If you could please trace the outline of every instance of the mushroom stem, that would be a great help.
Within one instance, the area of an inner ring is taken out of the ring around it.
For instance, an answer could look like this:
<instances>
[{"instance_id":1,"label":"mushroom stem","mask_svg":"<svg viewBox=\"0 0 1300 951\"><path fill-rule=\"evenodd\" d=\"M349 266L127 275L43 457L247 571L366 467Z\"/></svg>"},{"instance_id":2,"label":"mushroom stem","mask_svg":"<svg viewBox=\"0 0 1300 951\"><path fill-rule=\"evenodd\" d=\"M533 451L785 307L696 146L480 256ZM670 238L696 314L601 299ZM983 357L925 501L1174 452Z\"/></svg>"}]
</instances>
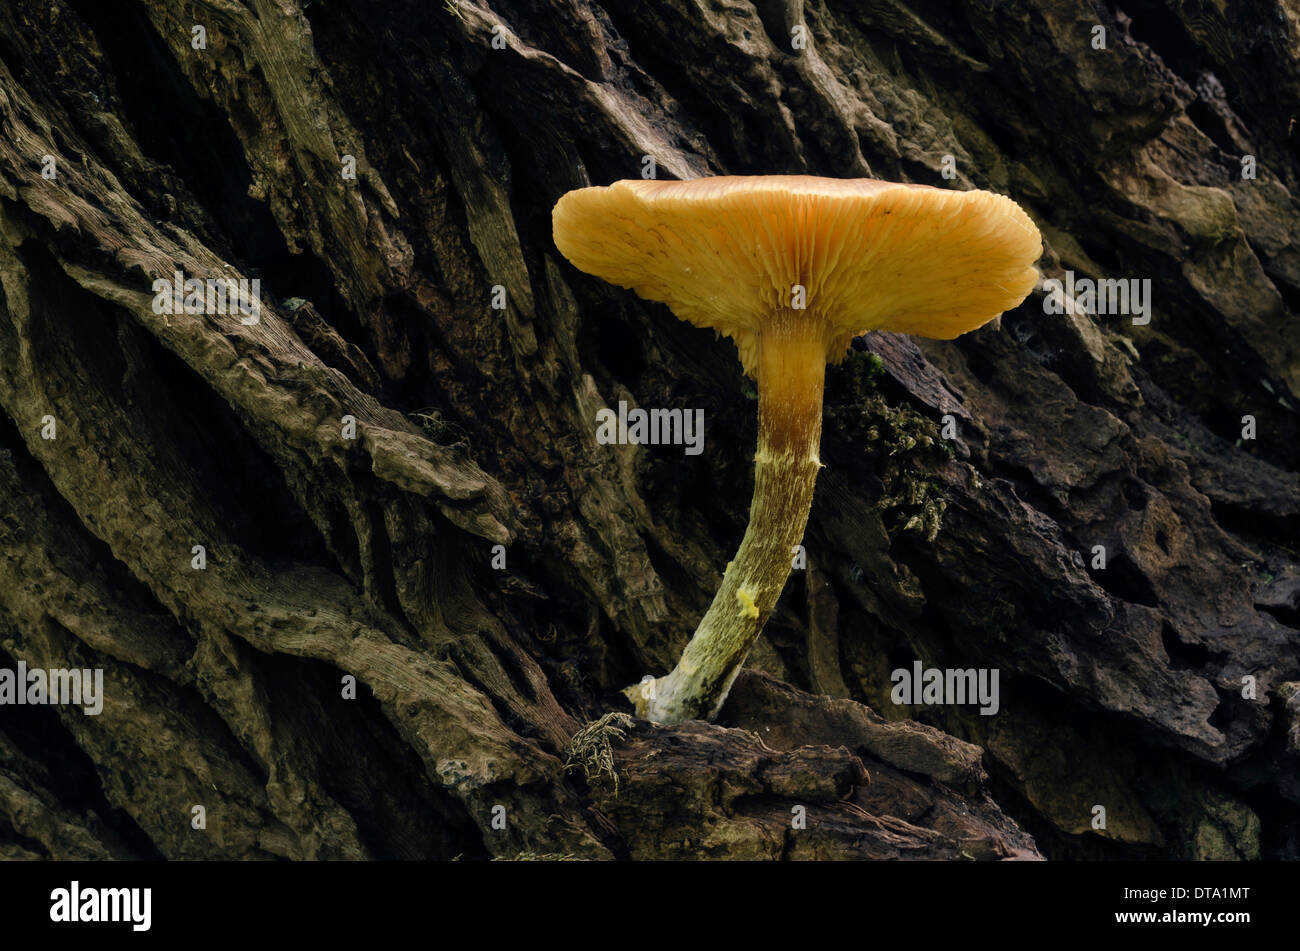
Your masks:
<instances>
[{"instance_id":1,"label":"mushroom stem","mask_svg":"<svg viewBox=\"0 0 1300 951\"><path fill-rule=\"evenodd\" d=\"M735 559L727 566L719 591L671 674L625 689L640 715L664 724L693 719L713 719L719 711L742 664L776 604L792 568L795 547L801 542L811 505L818 469L827 347L825 330L804 311L781 309L764 321L757 333L755 371L758 392L759 414L754 490L748 526Z\"/></svg>"}]
</instances>

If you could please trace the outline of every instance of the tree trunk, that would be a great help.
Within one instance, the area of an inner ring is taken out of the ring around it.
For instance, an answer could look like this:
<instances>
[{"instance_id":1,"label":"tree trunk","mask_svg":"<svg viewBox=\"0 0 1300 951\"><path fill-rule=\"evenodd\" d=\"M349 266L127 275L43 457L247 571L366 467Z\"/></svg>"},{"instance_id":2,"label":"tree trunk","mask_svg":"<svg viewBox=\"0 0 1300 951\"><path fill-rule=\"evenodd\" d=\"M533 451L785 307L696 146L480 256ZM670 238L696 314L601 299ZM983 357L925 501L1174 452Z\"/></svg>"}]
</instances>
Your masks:
<instances>
[{"instance_id":1,"label":"tree trunk","mask_svg":"<svg viewBox=\"0 0 1300 951\"><path fill-rule=\"evenodd\" d=\"M446 0L0 0L0 667L103 669L103 712L68 706L0 706L0 857L335 858L1300 857L1300 205L1300 24L1288 2L1247 0L1229 24L1220 5L1135 0L1120 14L1082 0L786 2ZM983 329L950 343L872 334L827 376L821 460L802 569L795 571L717 722L659 726L605 715L631 709L620 688L673 668L745 531L757 409L731 344L571 267L551 243L550 208L566 190L623 178L770 173L861 176L1003 192L1021 203L1044 232L1044 276L1065 281L1086 309L1085 278L1135 281L1128 313L1055 313L1049 288ZM704 409L706 450L597 443L595 413L619 405ZM894 671L923 668L996 670L999 706L894 702ZM171 313L154 280L258 279L261 313Z\"/></svg>"}]
</instances>

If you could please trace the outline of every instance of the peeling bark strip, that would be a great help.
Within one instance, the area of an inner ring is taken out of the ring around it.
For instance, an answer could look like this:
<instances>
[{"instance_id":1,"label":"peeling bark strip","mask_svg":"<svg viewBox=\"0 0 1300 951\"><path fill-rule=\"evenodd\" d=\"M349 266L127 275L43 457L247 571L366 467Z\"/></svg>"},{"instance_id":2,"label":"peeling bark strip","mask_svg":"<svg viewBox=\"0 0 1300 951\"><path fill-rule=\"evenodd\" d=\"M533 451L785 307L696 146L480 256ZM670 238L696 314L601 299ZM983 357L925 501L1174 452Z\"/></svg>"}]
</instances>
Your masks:
<instances>
[{"instance_id":1,"label":"peeling bark strip","mask_svg":"<svg viewBox=\"0 0 1300 951\"><path fill-rule=\"evenodd\" d=\"M0 858L454 858L583 857L1300 858L1300 419L1299 23L1288 5L1259 0L1245 32L1216 10L1018 0L994 4L624 2L197 0L0 2L0 669L104 670L101 714L54 705L0 705ZM872 335L826 378L819 474L800 567L795 569L715 724L635 725L608 745L617 780L564 766L582 724L626 707L618 689L676 662L745 530L757 416L732 346L567 265L553 245L549 210L566 191L641 176L783 173L876 178L1011 195L1043 231L1047 287L987 328L951 344ZM699 408L708 422L706 452L597 442L596 411L619 406ZM890 672L921 668L999 670L999 710L892 704ZM154 310L153 281L259 280L260 319L218 308ZM1143 323L1052 301L1053 286L1113 288L1140 288Z\"/></svg>"}]
</instances>

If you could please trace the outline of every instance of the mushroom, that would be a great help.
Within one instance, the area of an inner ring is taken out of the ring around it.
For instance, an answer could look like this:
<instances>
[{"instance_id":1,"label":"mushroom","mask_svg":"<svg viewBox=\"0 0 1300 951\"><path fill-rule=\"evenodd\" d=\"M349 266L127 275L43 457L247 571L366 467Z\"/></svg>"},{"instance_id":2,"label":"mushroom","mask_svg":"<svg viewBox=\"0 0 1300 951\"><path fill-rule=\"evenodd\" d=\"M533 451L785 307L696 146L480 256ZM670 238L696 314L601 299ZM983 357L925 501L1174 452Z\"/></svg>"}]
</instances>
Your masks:
<instances>
[{"instance_id":1,"label":"mushroom","mask_svg":"<svg viewBox=\"0 0 1300 951\"><path fill-rule=\"evenodd\" d=\"M672 673L625 689L639 715L663 723L714 718L785 585L808 518L818 469L825 366L842 359L854 337L872 329L948 339L977 328L1020 303L1037 283L1041 238L1031 218L1010 198L983 191L957 191L864 179L841 180L804 176L754 176L675 181L632 180L567 192L552 210L555 246L579 269L667 306L680 318L731 337L758 391L758 438L749 526L710 606Z\"/></svg>"}]
</instances>

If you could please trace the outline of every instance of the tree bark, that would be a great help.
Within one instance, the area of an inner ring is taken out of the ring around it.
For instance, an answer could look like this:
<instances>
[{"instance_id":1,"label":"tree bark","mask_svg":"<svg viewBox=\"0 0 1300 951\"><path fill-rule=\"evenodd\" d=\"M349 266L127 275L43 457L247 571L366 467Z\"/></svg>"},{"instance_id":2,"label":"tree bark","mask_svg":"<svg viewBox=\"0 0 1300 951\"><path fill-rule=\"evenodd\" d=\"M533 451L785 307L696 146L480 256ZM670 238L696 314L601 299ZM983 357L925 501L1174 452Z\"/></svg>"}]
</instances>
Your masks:
<instances>
[{"instance_id":1,"label":"tree bark","mask_svg":"<svg viewBox=\"0 0 1300 951\"><path fill-rule=\"evenodd\" d=\"M67 706L0 706L0 858L111 858L1300 858L1300 223L1300 21L1286 2L1250 0L1233 8L1144 0L1115 11L1082 0L791 2L429 0L0 0L0 667L102 668L103 713ZM570 747L583 724L629 707L619 689L673 668L746 528L757 412L732 345L570 267L550 241L550 207L569 189L643 175L800 173L994 189L1019 201L1044 231L1046 278L1149 280L1149 314L1054 313L1044 290L984 329L949 343L873 334L827 375L820 472L805 540L809 567L794 572L716 723L600 727ZM706 452L597 443L595 414L618 405L704 409ZM892 671L924 667L998 671L1000 707L893 703ZM158 313L154 280L258 278L261 315Z\"/></svg>"}]
</instances>

